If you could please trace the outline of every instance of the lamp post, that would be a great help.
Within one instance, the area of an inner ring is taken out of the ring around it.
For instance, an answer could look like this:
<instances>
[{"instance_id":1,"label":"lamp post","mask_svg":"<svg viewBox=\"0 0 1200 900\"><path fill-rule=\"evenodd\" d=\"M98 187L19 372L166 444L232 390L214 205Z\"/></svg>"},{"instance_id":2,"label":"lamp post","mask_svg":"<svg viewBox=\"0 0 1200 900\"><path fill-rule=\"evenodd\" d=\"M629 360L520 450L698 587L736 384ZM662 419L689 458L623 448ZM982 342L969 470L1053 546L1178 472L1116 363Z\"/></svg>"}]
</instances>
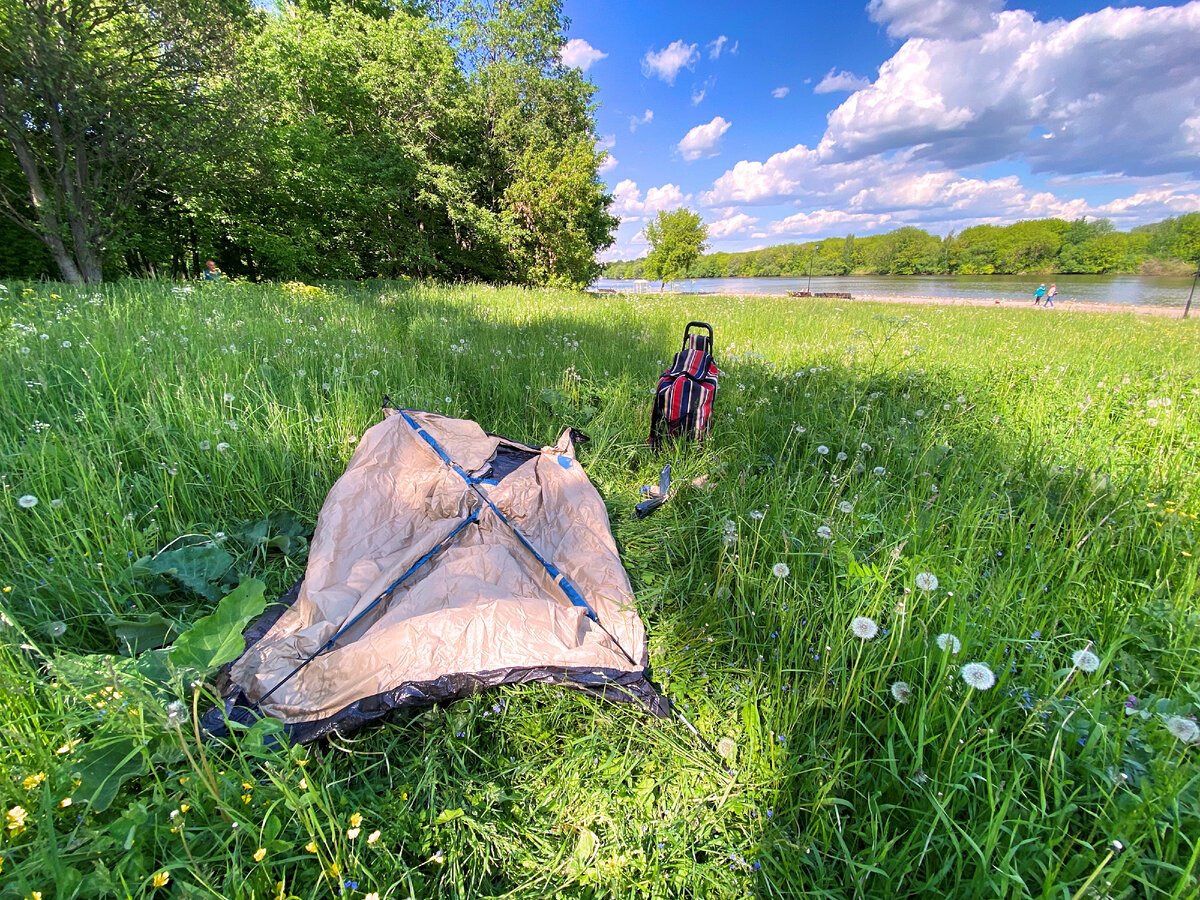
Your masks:
<instances>
[{"instance_id":1,"label":"lamp post","mask_svg":"<svg viewBox=\"0 0 1200 900\"><path fill-rule=\"evenodd\" d=\"M1187 318L1188 316L1193 296L1195 292L1197 279L1200 278L1200 267L1193 277L1193 281L1185 307L1183 314L1183 318Z\"/></svg>"},{"instance_id":2,"label":"lamp post","mask_svg":"<svg viewBox=\"0 0 1200 900\"><path fill-rule=\"evenodd\" d=\"M808 277L808 284L807 293L811 294L811 283L813 268L813 264L816 250L819 248L819 244L814 244L810 251L810 261Z\"/></svg>"}]
</instances>

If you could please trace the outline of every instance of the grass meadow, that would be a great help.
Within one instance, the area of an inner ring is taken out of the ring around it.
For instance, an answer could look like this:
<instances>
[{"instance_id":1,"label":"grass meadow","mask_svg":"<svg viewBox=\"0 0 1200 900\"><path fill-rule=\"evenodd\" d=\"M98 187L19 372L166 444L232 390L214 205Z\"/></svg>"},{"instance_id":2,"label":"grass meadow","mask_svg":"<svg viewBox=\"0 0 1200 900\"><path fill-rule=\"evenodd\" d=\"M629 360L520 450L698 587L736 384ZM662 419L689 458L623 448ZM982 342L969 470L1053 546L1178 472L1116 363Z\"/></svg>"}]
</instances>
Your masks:
<instances>
[{"instance_id":1,"label":"grass meadow","mask_svg":"<svg viewBox=\"0 0 1200 900\"><path fill-rule=\"evenodd\" d=\"M711 897L1195 898L1200 892L1200 448L1200 324L1171 318L766 298L626 296L388 283L315 287L126 282L85 289L8 283L0 293L0 816L0 897L278 898ZM238 583L277 598L303 573L306 535L386 393L396 404L477 419L486 429L540 446L574 425L590 436L579 457L603 497L649 633L653 677L700 732L548 685L503 689L304 748L273 748L270 722L223 745L198 739L212 670L177 648L235 636L246 617L203 618ZM710 441L655 458L646 447L652 389L691 318L713 323L722 378ZM637 491L671 459L678 491L652 518L633 520Z\"/></svg>"}]
</instances>

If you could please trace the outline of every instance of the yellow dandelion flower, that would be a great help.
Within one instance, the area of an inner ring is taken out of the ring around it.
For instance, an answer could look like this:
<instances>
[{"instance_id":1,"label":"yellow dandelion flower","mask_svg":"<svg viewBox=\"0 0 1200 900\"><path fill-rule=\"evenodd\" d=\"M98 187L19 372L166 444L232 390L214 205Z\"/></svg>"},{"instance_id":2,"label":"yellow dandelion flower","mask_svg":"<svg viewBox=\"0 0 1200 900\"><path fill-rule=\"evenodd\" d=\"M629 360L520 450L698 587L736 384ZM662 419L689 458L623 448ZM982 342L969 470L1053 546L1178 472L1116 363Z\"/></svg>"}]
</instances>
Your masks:
<instances>
[{"instance_id":1,"label":"yellow dandelion flower","mask_svg":"<svg viewBox=\"0 0 1200 900\"><path fill-rule=\"evenodd\" d=\"M170 878L169 872L164 870L155 874L152 879L152 883L154 887L160 887L164 886L169 882Z\"/></svg>"},{"instance_id":2,"label":"yellow dandelion flower","mask_svg":"<svg viewBox=\"0 0 1200 900\"><path fill-rule=\"evenodd\" d=\"M185 803L181 803L179 808L181 813L185 813L191 808L189 804Z\"/></svg>"},{"instance_id":3,"label":"yellow dandelion flower","mask_svg":"<svg viewBox=\"0 0 1200 900\"><path fill-rule=\"evenodd\" d=\"M364 818L360 814L356 812L350 818L350 823L352 827L360 827Z\"/></svg>"},{"instance_id":4,"label":"yellow dandelion flower","mask_svg":"<svg viewBox=\"0 0 1200 900\"><path fill-rule=\"evenodd\" d=\"M26 810L20 806L15 806L7 812L7 828L10 830L16 830L24 827L27 814Z\"/></svg>"},{"instance_id":5,"label":"yellow dandelion flower","mask_svg":"<svg viewBox=\"0 0 1200 900\"><path fill-rule=\"evenodd\" d=\"M31 895L31 900L42 900L42 895L40 891L33 891Z\"/></svg>"},{"instance_id":6,"label":"yellow dandelion flower","mask_svg":"<svg viewBox=\"0 0 1200 900\"><path fill-rule=\"evenodd\" d=\"M267 852L265 848L259 847L252 857L257 862L261 862L265 857Z\"/></svg>"},{"instance_id":7,"label":"yellow dandelion flower","mask_svg":"<svg viewBox=\"0 0 1200 900\"><path fill-rule=\"evenodd\" d=\"M9 593L13 590L12 586L6 586L2 589L4 593Z\"/></svg>"},{"instance_id":8,"label":"yellow dandelion flower","mask_svg":"<svg viewBox=\"0 0 1200 900\"><path fill-rule=\"evenodd\" d=\"M72 805L73 801L71 797L66 797L61 801L60 805L62 808L66 808Z\"/></svg>"},{"instance_id":9,"label":"yellow dandelion flower","mask_svg":"<svg viewBox=\"0 0 1200 900\"><path fill-rule=\"evenodd\" d=\"M296 764L301 767L307 766L309 760L306 758L297 760Z\"/></svg>"},{"instance_id":10,"label":"yellow dandelion flower","mask_svg":"<svg viewBox=\"0 0 1200 900\"><path fill-rule=\"evenodd\" d=\"M334 862L330 864L327 870L327 874L331 877L335 878L339 876L341 871L338 862Z\"/></svg>"},{"instance_id":11,"label":"yellow dandelion flower","mask_svg":"<svg viewBox=\"0 0 1200 900\"><path fill-rule=\"evenodd\" d=\"M246 804L250 803L252 799L252 795L250 793L246 793L241 796L242 801Z\"/></svg>"},{"instance_id":12,"label":"yellow dandelion flower","mask_svg":"<svg viewBox=\"0 0 1200 900\"><path fill-rule=\"evenodd\" d=\"M369 835L367 839L367 844L373 844L377 842L382 834L378 829Z\"/></svg>"},{"instance_id":13,"label":"yellow dandelion flower","mask_svg":"<svg viewBox=\"0 0 1200 900\"><path fill-rule=\"evenodd\" d=\"M46 778L45 772L40 772L27 776L22 782L23 788L28 791L33 789L43 782Z\"/></svg>"},{"instance_id":14,"label":"yellow dandelion flower","mask_svg":"<svg viewBox=\"0 0 1200 900\"><path fill-rule=\"evenodd\" d=\"M242 782L242 786L245 791L249 791L253 789L254 785L248 782Z\"/></svg>"},{"instance_id":15,"label":"yellow dandelion flower","mask_svg":"<svg viewBox=\"0 0 1200 900\"><path fill-rule=\"evenodd\" d=\"M307 852L316 854L319 850L315 841L310 841L304 848Z\"/></svg>"},{"instance_id":16,"label":"yellow dandelion flower","mask_svg":"<svg viewBox=\"0 0 1200 900\"><path fill-rule=\"evenodd\" d=\"M359 828L355 827L348 830L347 833L347 838L351 840L356 839L360 832Z\"/></svg>"}]
</instances>

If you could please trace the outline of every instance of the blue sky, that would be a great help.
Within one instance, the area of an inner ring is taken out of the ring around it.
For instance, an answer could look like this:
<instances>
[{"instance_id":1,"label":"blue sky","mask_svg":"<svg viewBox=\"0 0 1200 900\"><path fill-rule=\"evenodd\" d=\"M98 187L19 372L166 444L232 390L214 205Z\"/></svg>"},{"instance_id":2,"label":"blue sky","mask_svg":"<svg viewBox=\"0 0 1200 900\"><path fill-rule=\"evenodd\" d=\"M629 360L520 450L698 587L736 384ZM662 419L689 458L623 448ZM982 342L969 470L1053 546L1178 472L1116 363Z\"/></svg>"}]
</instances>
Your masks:
<instances>
[{"instance_id":1,"label":"blue sky","mask_svg":"<svg viewBox=\"0 0 1200 900\"><path fill-rule=\"evenodd\" d=\"M611 157L603 174L623 222L605 259L632 258L647 251L640 231L657 210L685 205L703 214L714 250L738 250L852 233L863 236L913 224L940 235L976 224L1048 217L1107 217L1122 229L1200 208L1200 1L1146 7L1076 2L1009 3L1004 0L876 0L853 2L632 3L565 0L565 14L572 20L562 58L584 69L598 89L598 130Z\"/></svg>"}]
</instances>

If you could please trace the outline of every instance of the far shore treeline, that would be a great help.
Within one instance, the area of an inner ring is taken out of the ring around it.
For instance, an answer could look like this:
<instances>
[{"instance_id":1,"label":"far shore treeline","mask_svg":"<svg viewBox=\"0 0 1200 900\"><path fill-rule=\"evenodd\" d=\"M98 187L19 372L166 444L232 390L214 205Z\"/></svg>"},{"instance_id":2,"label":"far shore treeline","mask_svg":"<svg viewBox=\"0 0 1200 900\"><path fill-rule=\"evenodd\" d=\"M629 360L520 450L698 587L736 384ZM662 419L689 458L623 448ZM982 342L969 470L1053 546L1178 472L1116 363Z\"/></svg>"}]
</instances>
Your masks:
<instances>
[{"instance_id":1,"label":"far shore treeline","mask_svg":"<svg viewBox=\"0 0 1200 900\"><path fill-rule=\"evenodd\" d=\"M558 57L566 26L559 0L279 0L266 10L248 0L0 0L0 276L91 283L120 276L195 277L210 255L228 275L255 278L421 277L535 284L586 285L600 272L595 253L611 244L617 221L597 170L607 154L597 146L592 84Z\"/></svg>"},{"instance_id":2,"label":"far shore treeline","mask_svg":"<svg viewBox=\"0 0 1200 900\"><path fill-rule=\"evenodd\" d=\"M903 227L885 234L861 237L852 235L736 253L709 253L698 258L681 278L801 276L875 275L1106 274L1191 275L1200 263L1200 211L1125 231L1116 231L1109 220L1077 220L1045 219L1019 222L1008 226L978 225L942 238L915 227ZM619 279L645 278L645 259L611 262L604 269L605 277Z\"/></svg>"}]
</instances>

